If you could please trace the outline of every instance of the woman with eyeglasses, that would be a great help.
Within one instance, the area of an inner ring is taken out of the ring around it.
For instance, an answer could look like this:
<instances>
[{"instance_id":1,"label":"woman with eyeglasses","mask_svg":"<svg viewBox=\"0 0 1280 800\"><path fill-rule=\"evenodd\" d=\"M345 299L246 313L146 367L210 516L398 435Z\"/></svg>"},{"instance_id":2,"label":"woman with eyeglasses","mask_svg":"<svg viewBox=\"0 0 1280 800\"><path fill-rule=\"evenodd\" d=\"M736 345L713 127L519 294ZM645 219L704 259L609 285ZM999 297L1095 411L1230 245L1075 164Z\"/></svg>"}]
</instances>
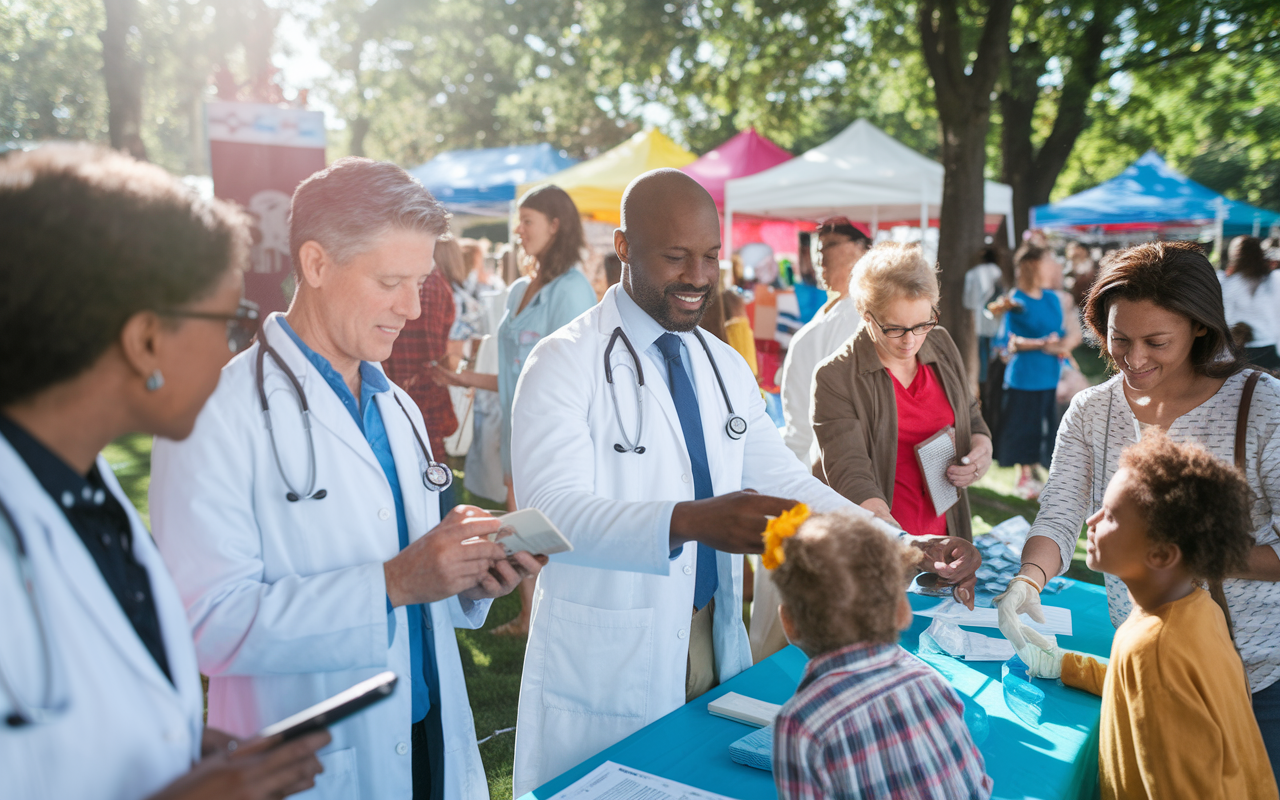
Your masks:
<instances>
[{"instance_id":1,"label":"woman with eyeglasses","mask_svg":"<svg viewBox=\"0 0 1280 800\"><path fill-rule=\"evenodd\" d=\"M949 334L937 325L938 282L936 272L917 246L883 241L872 248L857 264L851 280L852 297L862 322L856 333L818 368L814 380L813 426L821 455L815 470L834 490L913 535L943 535L972 540L969 507L965 488L979 479L991 465L992 443L978 403L969 390L963 361ZM962 459L946 471L946 479L959 490L960 499L943 514L936 513L915 454L916 446L953 425L956 451ZM972 607L972 585L957 587L956 598Z\"/></svg>"},{"instance_id":2,"label":"woman with eyeglasses","mask_svg":"<svg viewBox=\"0 0 1280 800\"><path fill-rule=\"evenodd\" d=\"M226 204L199 200L162 169L89 145L47 145L0 159L0 419L0 712L0 774L6 796L26 798L279 798L311 787L321 765L314 752L330 741L326 731L286 743L258 740L242 743L204 726L201 681L184 605L151 537L99 451L130 431L185 438L219 380L219 370L255 333L258 313L241 299L249 240L245 217Z\"/></svg>"}]
</instances>

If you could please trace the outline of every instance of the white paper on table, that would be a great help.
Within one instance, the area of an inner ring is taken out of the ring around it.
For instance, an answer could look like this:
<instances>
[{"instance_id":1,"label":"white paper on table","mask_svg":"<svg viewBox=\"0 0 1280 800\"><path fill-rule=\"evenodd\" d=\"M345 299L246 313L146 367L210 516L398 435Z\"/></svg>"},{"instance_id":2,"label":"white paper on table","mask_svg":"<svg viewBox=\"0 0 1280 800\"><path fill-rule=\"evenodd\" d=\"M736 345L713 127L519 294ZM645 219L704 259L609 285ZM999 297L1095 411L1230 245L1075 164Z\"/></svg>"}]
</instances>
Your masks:
<instances>
[{"instance_id":1,"label":"white paper on table","mask_svg":"<svg viewBox=\"0 0 1280 800\"><path fill-rule=\"evenodd\" d=\"M942 600L937 606L914 612L915 614L940 620L958 625L977 627L998 628L998 613L996 608L976 608L972 611L951 599ZM1020 615L1020 620L1034 630L1047 635L1072 635L1071 611L1067 608L1041 605L1047 622L1043 624L1034 621L1026 614Z\"/></svg>"},{"instance_id":2,"label":"white paper on table","mask_svg":"<svg viewBox=\"0 0 1280 800\"><path fill-rule=\"evenodd\" d=\"M964 630L953 624L935 618L925 633L929 634L947 653L955 657L970 661L1006 661L1015 654L1014 648L1006 639L990 637L974 632Z\"/></svg>"},{"instance_id":3,"label":"white paper on table","mask_svg":"<svg viewBox=\"0 0 1280 800\"><path fill-rule=\"evenodd\" d=\"M607 761L570 786L553 796L550 800L732 800L732 798L698 789L612 762Z\"/></svg>"}]
</instances>

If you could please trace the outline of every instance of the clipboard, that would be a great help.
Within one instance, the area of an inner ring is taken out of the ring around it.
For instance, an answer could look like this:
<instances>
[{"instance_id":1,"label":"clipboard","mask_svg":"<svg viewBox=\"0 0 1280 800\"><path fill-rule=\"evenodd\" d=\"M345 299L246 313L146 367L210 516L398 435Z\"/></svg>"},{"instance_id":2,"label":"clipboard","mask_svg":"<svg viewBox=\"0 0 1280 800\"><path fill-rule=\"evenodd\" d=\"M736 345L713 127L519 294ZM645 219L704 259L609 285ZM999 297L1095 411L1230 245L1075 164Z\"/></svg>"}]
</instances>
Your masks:
<instances>
[{"instance_id":1,"label":"clipboard","mask_svg":"<svg viewBox=\"0 0 1280 800\"><path fill-rule=\"evenodd\" d=\"M926 493L932 503L937 515L942 515L959 501L959 490L946 478L946 470L957 462L957 454L954 441L955 431L954 426L947 426L916 446L913 452L922 474Z\"/></svg>"}]
</instances>

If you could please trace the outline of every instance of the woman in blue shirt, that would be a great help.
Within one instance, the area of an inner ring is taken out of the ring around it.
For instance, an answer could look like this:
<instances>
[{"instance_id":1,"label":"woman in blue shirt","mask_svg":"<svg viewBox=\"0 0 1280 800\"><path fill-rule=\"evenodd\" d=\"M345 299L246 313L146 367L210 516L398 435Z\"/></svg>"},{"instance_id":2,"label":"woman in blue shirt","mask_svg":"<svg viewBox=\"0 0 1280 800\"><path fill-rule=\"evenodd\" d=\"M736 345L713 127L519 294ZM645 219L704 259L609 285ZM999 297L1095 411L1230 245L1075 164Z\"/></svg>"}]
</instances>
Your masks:
<instances>
[{"instance_id":1,"label":"woman in blue shirt","mask_svg":"<svg viewBox=\"0 0 1280 800\"><path fill-rule=\"evenodd\" d=\"M578 209L567 193L556 185L544 184L528 191L519 201L516 234L523 255L525 275L511 284L506 304L506 312L498 329L499 370L496 375L470 372L452 373L437 367L436 374L441 382L498 392L502 411L501 455L507 491L507 509L516 510L511 485L511 410L517 381L528 355L539 341L594 306L598 300L595 290L581 269L581 254L586 245ZM522 612L518 618L494 630L494 634L520 636L527 635L532 603L533 581L521 583Z\"/></svg>"},{"instance_id":2,"label":"woman in blue shirt","mask_svg":"<svg viewBox=\"0 0 1280 800\"><path fill-rule=\"evenodd\" d=\"M1018 494L1031 497L1037 494L1033 469L1036 464L1049 465L1056 429L1056 391L1066 344L1062 339L1066 334L1062 304L1057 293L1046 287L1043 277L1047 261L1053 260L1051 251L1028 243L1015 256L1017 283L1006 304L1009 309L1004 318L1011 356L1005 372L1005 393L996 454L1001 466L1019 465Z\"/></svg>"}]
</instances>

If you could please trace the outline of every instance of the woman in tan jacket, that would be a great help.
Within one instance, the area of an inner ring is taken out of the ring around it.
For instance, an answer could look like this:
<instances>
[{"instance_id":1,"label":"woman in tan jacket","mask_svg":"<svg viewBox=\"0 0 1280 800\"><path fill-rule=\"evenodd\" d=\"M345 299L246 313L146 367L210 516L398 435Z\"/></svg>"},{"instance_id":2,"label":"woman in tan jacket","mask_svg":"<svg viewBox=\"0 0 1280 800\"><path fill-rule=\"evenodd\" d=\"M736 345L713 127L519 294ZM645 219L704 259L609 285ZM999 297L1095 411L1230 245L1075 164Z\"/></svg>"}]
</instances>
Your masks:
<instances>
[{"instance_id":1,"label":"woman in tan jacket","mask_svg":"<svg viewBox=\"0 0 1280 800\"><path fill-rule=\"evenodd\" d=\"M981 478L991 464L992 442L977 399L970 392L963 362L949 334L937 324L938 282L935 269L924 258L918 246L887 242L875 246L856 266L851 285L853 298L863 322L852 338L819 366L815 378L812 418L822 457L814 469L828 484L849 499L912 534L972 538L969 504L965 488ZM947 426L954 426L956 452L962 457L946 471L948 481L960 489L960 500L942 515L935 513L913 448Z\"/></svg>"}]
</instances>

